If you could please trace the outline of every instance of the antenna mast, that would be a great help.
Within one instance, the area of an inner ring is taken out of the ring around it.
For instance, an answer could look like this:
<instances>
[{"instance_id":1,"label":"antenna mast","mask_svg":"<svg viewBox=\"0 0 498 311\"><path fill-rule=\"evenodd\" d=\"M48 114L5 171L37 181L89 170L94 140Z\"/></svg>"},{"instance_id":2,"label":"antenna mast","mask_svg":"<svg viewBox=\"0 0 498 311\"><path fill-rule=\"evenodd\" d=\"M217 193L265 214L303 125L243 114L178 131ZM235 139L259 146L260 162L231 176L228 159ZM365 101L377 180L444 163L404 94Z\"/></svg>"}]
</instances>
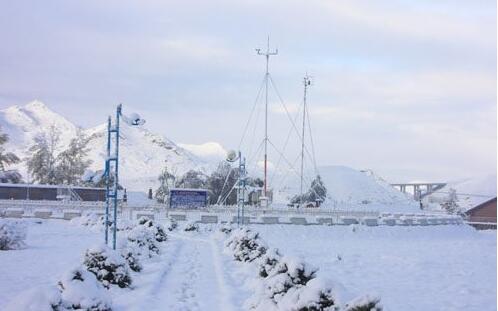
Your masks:
<instances>
[{"instance_id":1,"label":"antenna mast","mask_svg":"<svg viewBox=\"0 0 498 311\"><path fill-rule=\"evenodd\" d=\"M303 122L301 142L302 142L301 155L301 160L300 181L300 195L301 201L300 203L302 204L304 200L303 193L303 189L304 167L304 161L305 139L305 122L306 118L307 92L307 88L311 85L311 81L310 77L306 74L303 81L304 85L304 89L303 110Z\"/></svg>"},{"instance_id":2,"label":"antenna mast","mask_svg":"<svg viewBox=\"0 0 498 311\"><path fill-rule=\"evenodd\" d=\"M267 156L268 134L268 91L269 69L269 62L270 56L277 55L278 53L278 49L273 50L275 51L270 51L270 39L268 35L267 44L267 48L266 52L261 52L261 49L256 49L257 55L262 55L266 57L266 62L265 85L265 124L264 147L264 191L263 193L265 198L267 195L267 187L268 189L267 180Z\"/></svg>"}]
</instances>

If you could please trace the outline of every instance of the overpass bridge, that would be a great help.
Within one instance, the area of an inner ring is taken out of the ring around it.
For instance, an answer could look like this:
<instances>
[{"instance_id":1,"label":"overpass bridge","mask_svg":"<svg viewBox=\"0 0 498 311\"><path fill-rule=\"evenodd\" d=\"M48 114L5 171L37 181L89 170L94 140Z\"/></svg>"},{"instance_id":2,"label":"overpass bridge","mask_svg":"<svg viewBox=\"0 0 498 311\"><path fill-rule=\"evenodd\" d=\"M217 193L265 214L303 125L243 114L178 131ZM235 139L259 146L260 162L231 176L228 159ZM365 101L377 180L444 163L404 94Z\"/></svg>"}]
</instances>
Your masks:
<instances>
[{"instance_id":1,"label":"overpass bridge","mask_svg":"<svg viewBox=\"0 0 498 311\"><path fill-rule=\"evenodd\" d=\"M431 194L445 187L448 183L425 183L421 182L419 183L397 183L390 185L397 189L403 193L408 193L412 194L415 200L420 200L426 196Z\"/></svg>"}]
</instances>

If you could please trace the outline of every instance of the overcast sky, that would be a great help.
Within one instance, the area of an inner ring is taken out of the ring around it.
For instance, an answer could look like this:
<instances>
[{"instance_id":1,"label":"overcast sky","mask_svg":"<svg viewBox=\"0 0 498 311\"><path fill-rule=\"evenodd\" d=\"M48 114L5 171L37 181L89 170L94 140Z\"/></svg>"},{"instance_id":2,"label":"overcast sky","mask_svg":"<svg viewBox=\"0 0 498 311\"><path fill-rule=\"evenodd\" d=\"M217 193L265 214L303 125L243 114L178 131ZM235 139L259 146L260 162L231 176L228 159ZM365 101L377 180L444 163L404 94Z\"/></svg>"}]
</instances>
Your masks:
<instances>
[{"instance_id":1,"label":"overcast sky","mask_svg":"<svg viewBox=\"0 0 498 311\"><path fill-rule=\"evenodd\" d=\"M23 1L1 1L0 9L0 108L39 99L72 121L85 127L101 124L117 103L123 102L126 110L140 112L147 120L147 127L177 142L195 144L216 140L228 149L237 147L264 73L264 58L256 55L254 48L265 46L267 34L271 36L272 47L278 47L279 55L272 58L270 66L273 78L290 112L296 114L302 101L302 77L307 72L313 76L314 83L309 92L309 103L318 165L344 165L376 171L391 181L424 180L445 180L496 172L496 0L402 1L288 1ZM270 139L281 149L290 127L286 114L275 95L270 93ZM293 160L296 155L298 139L292 138L288 158Z\"/></svg>"}]
</instances>

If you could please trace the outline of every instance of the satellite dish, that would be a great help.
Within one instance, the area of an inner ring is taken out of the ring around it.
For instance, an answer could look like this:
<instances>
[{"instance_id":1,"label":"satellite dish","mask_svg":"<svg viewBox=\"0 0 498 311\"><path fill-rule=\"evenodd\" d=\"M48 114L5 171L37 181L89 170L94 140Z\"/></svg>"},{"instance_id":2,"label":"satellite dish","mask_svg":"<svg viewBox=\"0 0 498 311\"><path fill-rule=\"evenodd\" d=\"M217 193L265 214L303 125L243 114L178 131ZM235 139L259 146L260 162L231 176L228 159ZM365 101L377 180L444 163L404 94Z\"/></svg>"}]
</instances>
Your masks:
<instances>
[{"instance_id":1,"label":"satellite dish","mask_svg":"<svg viewBox=\"0 0 498 311\"><path fill-rule=\"evenodd\" d=\"M227 156L226 160L229 162L233 162L237 160L238 158L237 152L233 150L231 150L227 152Z\"/></svg>"}]
</instances>

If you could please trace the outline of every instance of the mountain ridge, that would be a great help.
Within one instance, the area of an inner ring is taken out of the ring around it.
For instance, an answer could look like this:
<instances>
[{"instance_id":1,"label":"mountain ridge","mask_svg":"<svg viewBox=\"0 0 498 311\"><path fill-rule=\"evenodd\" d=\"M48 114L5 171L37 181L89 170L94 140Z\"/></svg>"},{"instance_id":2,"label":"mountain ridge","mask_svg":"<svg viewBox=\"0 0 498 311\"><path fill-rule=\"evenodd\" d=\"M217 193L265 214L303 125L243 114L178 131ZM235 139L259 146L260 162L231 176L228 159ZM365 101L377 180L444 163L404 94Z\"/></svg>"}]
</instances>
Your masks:
<instances>
[{"instance_id":1,"label":"mountain ridge","mask_svg":"<svg viewBox=\"0 0 498 311\"><path fill-rule=\"evenodd\" d=\"M146 127L132 127L122 121L121 125L120 156L120 178L125 187L135 191L145 191L149 188L157 187L157 177L165 166L176 174L182 174L191 169L196 169L206 172L210 171L210 166L206 161L183 148L164 136L150 132ZM89 159L93 161L89 169L98 170L103 169L106 156L107 124L101 124L84 129L76 125L61 115L53 111L41 101L35 100L23 106L16 105L0 110L0 121L1 131L9 135L9 141L6 148L15 152L23 159L29 154L28 148L33 144L34 138L40 133L49 131L53 125L60 133L60 145L57 152L62 151L76 134L79 127L89 138ZM25 161L11 167L18 169L29 182Z\"/></svg>"}]
</instances>

